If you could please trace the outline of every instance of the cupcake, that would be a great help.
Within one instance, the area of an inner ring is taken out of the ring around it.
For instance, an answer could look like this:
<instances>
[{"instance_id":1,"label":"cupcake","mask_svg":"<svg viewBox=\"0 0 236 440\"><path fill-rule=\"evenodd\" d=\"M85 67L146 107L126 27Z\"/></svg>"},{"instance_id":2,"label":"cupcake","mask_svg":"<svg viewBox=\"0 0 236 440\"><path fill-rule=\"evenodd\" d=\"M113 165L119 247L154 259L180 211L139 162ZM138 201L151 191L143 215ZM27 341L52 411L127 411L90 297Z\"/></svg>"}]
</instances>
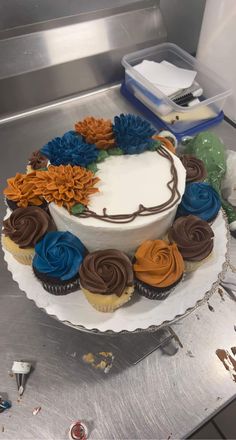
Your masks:
<instances>
[{"instance_id":1,"label":"cupcake","mask_svg":"<svg viewBox=\"0 0 236 440\"><path fill-rule=\"evenodd\" d=\"M174 287L179 283L182 278L184 270L184 261L175 243L171 244L164 240L147 240L140 245L135 254L134 265L133 265L135 276L135 285L139 293L149 299L154 299L161 300L166 298Z\"/></svg>"},{"instance_id":2,"label":"cupcake","mask_svg":"<svg viewBox=\"0 0 236 440\"><path fill-rule=\"evenodd\" d=\"M193 215L191 215L184 217L179 217L174 223L170 229L168 235L170 242L175 242L184 260L185 266L185 271L189 272L194 270L207 260L212 255L214 234L209 224L205 221Z\"/></svg>"},{"instance_id":3,"label":"cupcake","mask_svg":"<svg viewBox=\"0 0 236 440\"><path fill-rule=\"evenodd\" d=\"M186 189L181 202L178 208L177 214L178 218L180 216L194 215L204 220L209 222L215 219L221 207L221 201L218 194L208 183L202 182L194 182L186 185Z\"/></svg>"},{"instance_id":4,"label":"cupcake","mask_svg":"<svg viewBox=\"0 0 236 440\"><path fill-rule=\"evenodd\" d=\"M5 201L8 208L12 211L13 211L19 208L18 203L14 201L7 198L5 198ZM36 206L39 208L47 212L48 213L49 211L48 206L48 202L47 204L46 200L42 200L42 204L40 206ZM29 207L33 206L32 207L35 205L28 205Z\"/></svg>"},{"instance_id":5,"label":"cupcake","mask_svg":"<svg viewBox=\"0 0 236 440\"><path fill-rule=\"evenodd\" d=\"M203 161L199 159L194 156L185 154L179 157L183 165L186 170L186 181L187 183L204 181L207 176L207 173Z\"/></svg>"},{"instance_id":6,"label":"cupcake","mask_svg":"<svg viewBox=\"0 0 236 440\"><path fill-rule=\"evenodd\" d=\"M48 162L48 158L42 155L39 149L38 151L34 151L29 159L29 161L27 167L27 174L30 173L35 170L39 170L47 168Z\"/></svg>"},{"instance_id":7,"label":"cupcake","mask_svg":"<svg viewBox=\"0 0 236 440\"><path fill-rule=\"evenodd\" d=\"M118 250L108 249L89 253L85 258L79 270L81 287L89 303L97 310L103 312L112 312L130 300L134 290L134 285L132 265L128 257L122 252Z\"/></svg>"},{"instance_id":8,"label":"cupcake","mask_svg":"<svg viewBox=\"0 0 236 440\"><path fill-rule=\"evenodd\" d=\"M32 173L26 174L17 173L14 177L7 179L8 186L4 190L3 192L6 198L6 202L9 207L12 211L20 207L25 208L29 206L37 206L46 210L47 204L41 195L36 194L36 173L34 170Z\"/></svg>"},{"instance_id":9,"label":"cupcake","mask_svg":"<svg viewBox=\"0 0 236 440\"><path fill-rule=\"evenodd\" d=\"M34 247L39 240L49 231L55 229L55 226L50 216L44 211L38 207L31 206L26 208L18 208L12 212L9 218L3 221L3 228L2 243L4 248L12 254L17 261L23 264L30 265L34 255Z\"/></svg>"},{"instance_id":10,"label":"cupcake","mask_svg":"<svg viewBox=\"0 0 236 440\"><path fill-rule=\"evenodd\" d=\"M54 295L65 295L79 289L79 268L87 251L81 241L75 236L69 232L56 232L49 232L35 245L35 255L33 261L33 270L36 276L42 283L45 290Z\"/></svg>"}]
</instances>

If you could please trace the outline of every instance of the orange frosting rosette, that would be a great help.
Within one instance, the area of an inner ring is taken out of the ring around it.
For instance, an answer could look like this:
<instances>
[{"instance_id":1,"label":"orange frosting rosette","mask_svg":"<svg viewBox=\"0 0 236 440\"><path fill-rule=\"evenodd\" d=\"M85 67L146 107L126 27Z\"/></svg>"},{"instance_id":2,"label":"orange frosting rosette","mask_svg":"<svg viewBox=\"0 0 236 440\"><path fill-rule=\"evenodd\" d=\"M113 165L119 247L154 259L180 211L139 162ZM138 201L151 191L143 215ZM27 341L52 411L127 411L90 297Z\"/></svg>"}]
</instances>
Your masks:
<instances>
[{"instance_id":1,"label":"orange frosting rosette","mask_svg":"<svg viewBox=\"0 0 236 440\"><path fill-rule=\"evenodd\" d=\"M164 146L165 147L171 152L175 154L176 150L175 146L174 146L170 140L165 137L157 135L154 135L152 138L155 140L159 140Z\"/></svg>"},{"instance_id":2,"label":"orange frosting rosette","mask_svg":"<svg viewBox=\"0 0 236 440\"><path fill-rule=\"evenodd\" d=\"M135 254L136 261L134 265L134 270L136 278L151 286L155 287L164 288L172 285L180 279L184 270L184 261L175 243L170 244L163 240L147 240L140 245Z\"/></svg>"},{"instance_id":3,"label":"orange frosting rosette","mask_svg":"<svg viewBox=\"0 0 236 440\"><path fill-rule=\"evenodd\" d=\"M75 130L85 138L86 142L91 144L95 144L98 149L106 149L115 147L115 140L112 128L112 124L111 120L102 119L98 119L89 116L82 121L78 121L75 125Z\"/></svg>"},{"instance_id":4,"label":"orange frosting rosette","mask_svg":"<svg viewBox=\"0 0 236 440\"><path fill-rule=\"evenodd\" d=\"M99 178L95 177L92 171L86 169L79 166L64 165L56 166L50 165L47 171L36 171L35 186L36 184L36 193L41 195L45 198L47 202L54 202L60 206L64 206L69 210L74 204L79 203L86 205L88 204L90 195L95 193L99 190L93 186L99 181Z\"/></svg>"},{"instance_id":5,"label":"orange frosting rosette","mask_svg":"<svg viewBox=\"0 0 236 440\"><path fill-rule=\"evenodd\" d=\"M10 177L12 178L7 179L8 186L4 190L4 195L10 200L16 202L17 206L25 208L30 205L38 206L42 205L43 201L40 197L40 195L35 193L36 188L34 180L35 178L35 170L33 173L25 174L17 173L15 177Z\"/></svg>"}]
</instances>

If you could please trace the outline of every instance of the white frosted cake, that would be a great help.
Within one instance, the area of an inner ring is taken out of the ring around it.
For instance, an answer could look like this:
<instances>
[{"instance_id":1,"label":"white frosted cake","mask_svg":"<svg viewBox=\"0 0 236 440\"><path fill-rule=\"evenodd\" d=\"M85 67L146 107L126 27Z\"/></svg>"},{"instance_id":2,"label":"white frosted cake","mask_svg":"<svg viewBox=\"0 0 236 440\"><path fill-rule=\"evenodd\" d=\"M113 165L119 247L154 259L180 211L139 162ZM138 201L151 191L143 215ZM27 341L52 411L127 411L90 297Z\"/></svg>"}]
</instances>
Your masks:
<instances>
[{"instance_id":1,"label":"white frosted cake","mask_svg":"<svg viewBox=\"0 0 236 440\"><path fill-rule=\"evenodd\" d=\"M168 151L173 160L177 176L175 192L168 188L167 183L172 181L171 161L154 151L147 151L141 154L114 156L109 157L103 162L99 164L96 176L100 178L98 186L99 192L91 196L88 207L90 211L102 217L104 207L109 217L105 219L94 216L83 217L71 215L65 208L59 206L50 202L49 209L59 231L67 230L79 237L89 251L111 248L121 250L130 254L145 240L163 237L172 224L176 213L177 207L180 202L185 189L186 171L178 157ZM148 208L158 207L167 203L161 212L156 213L145 211L135 216L131 215L139 209L140 204ZM117 217L127 215L123 220ZM168 201L173 193L173 201ZM109 216L116 216L115 220ZM170 186L174 186L173 181Z\"/></svg>"},{"instance_id":2,"label":"white frosted cake","mask_svg":"<svg viewBox=\"0 0 236 440\"><path fill-rule=\"evenodd\" d=\"M7 203L12 212L4 222L2 237L3 246L19 263L31 266L35 277L39 280L46 291L53 295L66 295L72 292L83 293L90 304L99 312L112 312L130 300L135 291L146 298L153 300L164 300L180 282L185 272L194 271L212 255L214 234L208 223L215 219L221 207L220 195L205 180L207 173L202 161L190 154L177 157L175 140L170 132L157 133L150 123L135 115L121 114L112 121L89 116L75 124L75 130L71 130L45 144L40 151L34 151L29 160L26 174L19 173L7 180L7 186L4 190Z\"/></svg>"}]
</instances>

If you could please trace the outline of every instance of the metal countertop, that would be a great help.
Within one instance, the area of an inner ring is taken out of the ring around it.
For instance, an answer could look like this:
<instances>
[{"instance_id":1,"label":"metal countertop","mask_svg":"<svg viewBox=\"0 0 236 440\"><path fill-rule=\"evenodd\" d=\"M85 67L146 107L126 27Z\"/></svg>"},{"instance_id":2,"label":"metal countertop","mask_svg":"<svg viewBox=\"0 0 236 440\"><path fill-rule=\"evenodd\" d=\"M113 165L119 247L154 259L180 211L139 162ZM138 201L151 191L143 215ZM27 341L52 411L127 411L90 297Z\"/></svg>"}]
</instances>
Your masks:
<instances>
[{"instance_id":1,"label":"metal countertop","mask_svg":"<svg viewBox=\"0 0 236 440\"><path fill-rule=\"evenodd\" d=\"M36 439L59 440L68 438L68 429L72 421L82 418L88 426L91 439L170 439L186 437L236 396L236 385L215 354L216 348L228 349L236 344L236 303L225 294L222 298L217 292L210 298L211 311L207 304L200 307L172 327L179 337L183 345L174 356L169 356L162 350L155 351L134 367L126 360L130 350L140 350L144 345L155 343L155 334L121 335L112 337L86 334L68 327L49 317L21 292L8 271L5 263L1 258L0 331L0 394L12 401L12 409L0 415L0 439ZM75 99L0 125L1 150L1 191L5 184L5 180L19 171L23 171L29 154L50 139L72 128L75 121L87 115L110 117L121 112L135 112L121 97L117 88L112 88L99 93ZM30 360L34 365L34 372L30 375L22 400L18 403L15 379L8 374L14 359ZM107 375L83 363L82 355L90 351L94 353L100 351L112 351L115 356L113 367ZM234 148L235 130L224 121L215 131L221 136L227 146ZM37 406L43 407L38 415L33 417L32 410ZM1 218L5 212L5 205L1 203Z\"/></svg>"}]
</instances>

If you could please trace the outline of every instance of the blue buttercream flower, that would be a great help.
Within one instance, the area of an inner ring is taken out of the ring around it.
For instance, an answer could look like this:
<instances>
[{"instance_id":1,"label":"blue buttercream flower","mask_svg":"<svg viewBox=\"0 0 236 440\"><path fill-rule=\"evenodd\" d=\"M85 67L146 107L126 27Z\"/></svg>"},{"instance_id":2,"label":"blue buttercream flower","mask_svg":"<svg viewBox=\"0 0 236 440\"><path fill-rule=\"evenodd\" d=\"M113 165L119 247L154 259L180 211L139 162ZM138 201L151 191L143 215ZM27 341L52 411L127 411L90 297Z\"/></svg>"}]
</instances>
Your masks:
<instances>
[{"instance_id":1,"label":"blue buttercream flower","mask_svg":"<svg viewBox=\"0 0 236 440\"><path fill-rule=\"evenodd\" d=\"M218 194L208 183L202 182L196 182L194 183L187 184L183 197L178 209L177 215L179 216L194 215L201 218L202 220L209 221L213 220L216 216L221 206L221 202Z\"/></svg>"},{"instance_id":2,"label":"blue buttercream flower","mask_svg":"<svg viewBox=\"0 0 236 440\"><path fill-rule=\"evenodd\" d=\"M68 131L61 137L57 137L52 140L41 149L40 152L49 159L51 164L56 166L63 165L78 165L86 168L90 163L95 162L98 156L99 152L95 145L84 142L82 136L76 134L76 132Z\"/></svg>"},{"instance_id":3,"label":"blue buttercream flower","mask_svg":"<svg viewBox=\"0 0 236 440\"><path fill-rule=\"evenodd\" d=\"M134 115L130 114L122 114L119 116L115 116L113 126L113 130L117 145L123 150L124 154L139 154L143 152L152 148L154 142L152 138L155 132L149 122L143 119L139 116Z\"/></svg>"},{"instance_id":4,"label":"blue buttercream flower","mask_svg":"<svg viewBox=\"0 0 236 440\"><path fill-rule=\"evenodd\" d=\"M84 258L86 250L84 246L80 240L70 232L58 232L49 232L35 245L35 255L33 261L33 266L39 273L43 273L49 277L58 278L62 280L69 280L75 276L78 272L78 270Z\"/></svg>"}]
</instances>

